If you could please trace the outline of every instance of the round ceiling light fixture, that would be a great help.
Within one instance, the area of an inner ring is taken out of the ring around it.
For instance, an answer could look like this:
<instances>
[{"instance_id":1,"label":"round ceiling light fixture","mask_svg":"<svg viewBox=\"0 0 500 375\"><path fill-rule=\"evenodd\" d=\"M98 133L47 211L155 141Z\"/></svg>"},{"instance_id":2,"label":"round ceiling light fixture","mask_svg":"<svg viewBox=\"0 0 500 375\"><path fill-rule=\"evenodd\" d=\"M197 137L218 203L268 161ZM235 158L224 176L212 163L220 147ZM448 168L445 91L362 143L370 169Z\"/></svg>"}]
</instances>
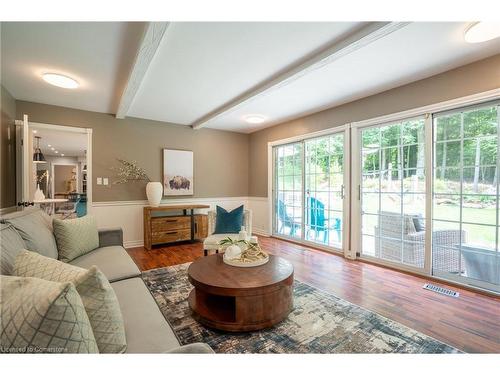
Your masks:
<instances>
[{"instance_id":1,"label":"round ceiling light fixture","mask_svg":"<svg viewBox=\"0 0 500 375\"><path fill-rule=\"evenodd\" d=\"M55 86L68 89L75 89L79 87L79 83L75 80L74 79L67 76L55 73L45 73L42 75L42 79L48 83Z\"/></svg>"},{"instance_id":2,"label":"round ceiling light fixture","mask_svg":"<svg viewBox=\"0 0 500 375\"><path fill-rule=\"evenodd\" d=\"M464 38L466 42L471 43L479 43L491 40L500 37L500 22L475 22L467 27L464 34Z\"/></svg>"},{"instance_id":3,"label":"round ceiling light fixture","mask_svg":"<svg viewBox=\"0 0 500 375\"><path fill-rule=\"evenodd\" d=\"M266 117L261 115L253 114L252 115L248 115L244 116L244 120L248 123L253 124L259 124L263 123L266 119Z\"/></svg>"}]
</instances>

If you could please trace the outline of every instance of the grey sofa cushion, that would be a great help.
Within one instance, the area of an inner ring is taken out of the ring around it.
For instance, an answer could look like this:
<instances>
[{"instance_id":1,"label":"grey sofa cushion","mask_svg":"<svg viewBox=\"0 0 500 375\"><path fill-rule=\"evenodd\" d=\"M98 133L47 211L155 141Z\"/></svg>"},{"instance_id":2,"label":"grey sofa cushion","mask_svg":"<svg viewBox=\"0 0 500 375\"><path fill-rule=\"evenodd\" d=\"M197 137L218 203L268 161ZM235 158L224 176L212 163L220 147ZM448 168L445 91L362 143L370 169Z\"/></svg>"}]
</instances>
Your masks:
<instances>
[{"instance_id":1,"label":"grey sofa cushion","mask_svg":"<svg viewBox=\"0 0 500 375\"><path fill-rule=\"evenodd\" d=\"M163 316L151 294L140 278L125 279L111 284L114 289L120 305L125 326L125 331L127 343L127 349L126 353L162 353L180 347L179 343L174 333L168 323Z\"/></svg>"},{"instance_id":2,"label":"grey sofa cushion","mask_svg":"<svg viewBox=\"0 0 500 375\"><path fill-rule=\"evenodd\" d=\"M140 275L140 271L136 265L123 247L119 246L109 246L98 248L73 260L69 263L76 266L88 269L94 265L100 269L108 279L111 282L138 276Z\"/></svg>"},{"instance_id":3,"label":"grey sofa cushion","mask_svg":"<svg viewBox=\"0 0 500 375\"><path fill-rule=\"evenodd\" d=\"M13 225L23 239L27 249L48 257L56 259L58 258L58 253L55 239L53 234L51 225L47 218L47 215L39 209L26 209L26 210L6 215L2 219L3 222Z\"/></svg>"},{"instance_id":4,"label":"grey sofa cushion","mask_svg":"<svg viewBox=\"0 0 500 375\"><path fill-rule=\"evenodd\" d=\"M23 250L26 248L25 242L17 231L11 224L6 224L0 223L0 248L1 254L0 261L1 263L0 274L5 275L12 275L16 256Z\"/></svg>"},{"instance_id":5,"label":"grey sofa cushion","mask_svg":"<svg viewBox=\"0 0 500 375\"><path fill-rule=\"evenodd\" d=\"M99 238L96 219L90 215L86 215L86 216L79 218L63 220L54 218L53 223L53 233L54 233L58 249L59 259L64 262L68 262L99 247Z\"/></svg>"},{"instance_id":6,"label":"grey sofa cushion","mask_svg":"<svg viewBox=\"0 0 500 375\"><path fill-rule=\"evenodd\" d=\"M215 353L209 345L204 343L194 343L192 344L184 345L172 350L167 351L166 353L173 354L213 354Z\"/></svg>"}]
</instances>

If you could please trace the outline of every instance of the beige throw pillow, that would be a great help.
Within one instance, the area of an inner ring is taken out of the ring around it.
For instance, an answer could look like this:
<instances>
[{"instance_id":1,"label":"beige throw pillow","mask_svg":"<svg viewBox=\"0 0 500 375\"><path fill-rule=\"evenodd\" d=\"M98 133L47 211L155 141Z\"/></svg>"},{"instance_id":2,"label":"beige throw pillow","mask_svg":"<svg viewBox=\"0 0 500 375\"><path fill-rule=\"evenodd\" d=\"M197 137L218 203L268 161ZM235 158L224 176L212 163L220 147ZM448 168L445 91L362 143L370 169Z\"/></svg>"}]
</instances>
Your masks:
<instances>
[{"instance_id":1,"label":"beige throw pillow","mask_svg":"<svg viewBox=\"0 0 500 375\"><path fill-rule=\"evenodd\" d=\"M97 225L94 217L89 215L80 218L63 220L57 219L53 219L53 229L59 254L59 259L65 262L68 262L99 247L99 239Z\"/></svg>"},{"instance_id":2,"label":"beige throw pillow","mask_svg":"<svg viewBox=\"0 0 500 375\"><path fill-rule=\"evenodd\" d=\"M30 251L23 250L16 258L14 266L14 276L35 277L46 280L61 282L73 282L82 300L91 324L100 353L123 353L126 348L126 341L124 324L118 301L114 291L103 273L93 266L88 270L45 257Z\"/></svg>"},{"instance_id":3,"label":"beige throw pillow","mask_svg":"<svg viewBox=\"0 0 500 375\"><path fill-rule=\"evenodd\" d=\"M64 283L54 282L28 277L0 276L1 303L0 336L0 352L7 353L98 353L98 349L89 320L81 299L74 285L68 281Z\"/></svg>"}]
</instances>

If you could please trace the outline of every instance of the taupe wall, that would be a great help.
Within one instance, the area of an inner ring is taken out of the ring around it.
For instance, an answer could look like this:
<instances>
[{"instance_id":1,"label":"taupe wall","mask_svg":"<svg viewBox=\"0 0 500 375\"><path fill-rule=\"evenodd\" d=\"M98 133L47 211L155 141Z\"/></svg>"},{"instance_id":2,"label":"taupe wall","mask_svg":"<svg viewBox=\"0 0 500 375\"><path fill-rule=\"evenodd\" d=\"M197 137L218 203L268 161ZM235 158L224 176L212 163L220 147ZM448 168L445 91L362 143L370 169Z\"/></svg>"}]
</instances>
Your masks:
<instances>
[{"instance_id":1,"label":"taupe wall","mask_svg":"<svg viewBox=\"0 0 500 375\"><path fill-rule=\"evenodd\" d=\"M274 126L251 134L249 148L249 171L251 178L249 182L249 196L267 197L267 143L273 141L342 125L348 123L367 119L398 112L498 88L500 87L500 54L420 81L419 81L359 100L295 120Z\"/></svg>"},{"instance_id":2,"label":"taupe wall","mask_svg":"<svg viewBox=\"0 0 500 375\"><path fill-rule=\"evenodd\" d=\"M12 207L16 205L16 186L15 181L16 177L15 144L15 127L16 103L12 96L4 87L0 85L1 95L1 107L0 130L0 208Z\"/></svg>"},{"instance_id":3,"label":"taupe wall","mask_svg":"<svg viewBox=\"0 0 500 375\"><path fill-rule=\"evenodd\" d=\"M17 118L22 118L22 114L29 114L29 121L79 127L93 128L93 201L121 201L146 199L145 190L145 183L139 182L108 186L96 185L96 177L109 177L112 182L116 173L109 169L117 165L116 158L137 161L138 165L143 167L153 181L162 181L162 148L186 149L194 151L194 197L232 197L248 195L248 135L208 129L194 130L189 127L147 120L131 118L119 120L112 115L78 110L29 102L16 101Z\"/></svg>"}]
</instances>

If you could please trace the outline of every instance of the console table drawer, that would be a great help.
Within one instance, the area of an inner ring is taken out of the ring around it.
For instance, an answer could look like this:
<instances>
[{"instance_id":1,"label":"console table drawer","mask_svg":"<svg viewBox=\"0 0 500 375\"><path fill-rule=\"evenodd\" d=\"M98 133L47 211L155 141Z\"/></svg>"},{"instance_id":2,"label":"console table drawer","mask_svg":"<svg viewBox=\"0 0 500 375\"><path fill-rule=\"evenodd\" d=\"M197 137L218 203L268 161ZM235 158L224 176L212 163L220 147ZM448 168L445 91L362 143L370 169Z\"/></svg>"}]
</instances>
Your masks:
<instances>
[{"instance_id":1,"label":"console table drawer","mask_svg":"<svg viewBox=\"0 0 500 375\"><path fill-rule=\"evenodd\" d=\"M151 226L152 232L161 232L174 230L189 229L191 225L191 218L186 216L180 217L172 217L156 218L152 220Z\"/></svg>"},{"instance_id":2,"label":"console table drawer","mask_svg":"<svg viewBox=\"0 0 500 375\"><path fill-rule=\"evenodd\" d=\"M191 240L191 232L190 228L186 229L173 230L161 231L153 231L152 236L152 243L157 244L173 242Z\"/></svg>"}]
</instances>

